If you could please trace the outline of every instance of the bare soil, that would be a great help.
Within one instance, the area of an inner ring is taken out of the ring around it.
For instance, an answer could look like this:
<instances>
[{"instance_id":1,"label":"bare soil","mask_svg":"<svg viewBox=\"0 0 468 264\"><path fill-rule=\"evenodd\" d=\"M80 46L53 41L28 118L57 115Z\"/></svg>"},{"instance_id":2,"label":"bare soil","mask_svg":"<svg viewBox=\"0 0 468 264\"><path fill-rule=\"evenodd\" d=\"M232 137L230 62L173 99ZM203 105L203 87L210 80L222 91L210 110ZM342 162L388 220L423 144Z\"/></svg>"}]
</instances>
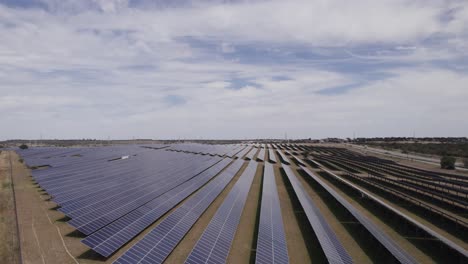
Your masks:
<instances>
[{"instance_id":1,"label":"bare soil","mask_svg":"<svg viewBox=\"0 0 468 264\"><path fill-rule=\"evenodd\" d=\"M17 231L14 196L13 191L13 184L11 180L9 153L6 151L0 151L0 239L0 263L5 263L20 264L20 250Z\"/></svg>"},{"instance_id":2,"label":"bare soil","mask_svg":"<svg viewBox=\"0 0 468 264\"><path fill-rule=\"evenodd\" d=\"M237 231L234 237L230 252L228 256L228 263L253 263L255 259L254 256L255 256L254 252L256 240L256 226L258 217L257 215L260 206L259 202L261 190L261 186L263 171L263 167L261 163L259 163L256 174L254 177L251 188L247 197L246 203L239 223Z\"/></svg>"}]
</instances>

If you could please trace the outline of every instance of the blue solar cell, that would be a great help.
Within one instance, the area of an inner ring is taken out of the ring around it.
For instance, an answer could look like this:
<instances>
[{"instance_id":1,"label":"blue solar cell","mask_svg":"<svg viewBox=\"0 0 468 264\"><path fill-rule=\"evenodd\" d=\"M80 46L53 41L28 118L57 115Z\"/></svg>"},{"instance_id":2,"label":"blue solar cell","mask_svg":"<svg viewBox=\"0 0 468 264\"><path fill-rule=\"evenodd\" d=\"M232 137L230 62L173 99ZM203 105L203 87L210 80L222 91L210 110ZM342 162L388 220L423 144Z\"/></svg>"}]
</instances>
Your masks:
<instances>
[{"instance_id":1,"label":"blue solar cell","mask_svg":"<svg viewBox=\"0 0 468 264\"><path fill-rule=\"evenodd\" d=\"M285 172L307 217L307 218L313 229L325 255L327 259L330 263L353 263L351 258L339 241L336 235L328 224L325 218L321 214L319 210L304 190L302 185L294 174L292 170L289 166L283 166Z\"/></svg>"},{"instance_id":2,"label":"blue solar cell","mask_svg":"<svg viewBox=\"0 0 468 264\"><path fill-rule=\"evenodd\" d=\"M364 215L356 208L345 199L326 183L322 180L316 175L305 167L302 167L303 171L312 178L318 183L326 190L342 205L373 235L392 255L402 263L409 264L414 264L418 262L413 258L394 241L389 237L368 218Z\"/></svg>"},{"instance_id":3,"label":"blue solar cell","mask_svg":"<svg viewBox=\"0 0 468 264\"><path fill-rule=\"evenodd\" d=\"M260 150L257 156L257 160L262 161L266 160L265 159L265 155L266 151L265 153L265 148L260 148Z\"/></svg>"},{"instance_id":4,"label":"blue solar cell","mask_svg":"<svg viewBox=\"0 0 468 264\"><path fill-rule=\"evenodd\" d=\"M277 152L279 155L283 164L289 165L290 163L290 162L286 155L280 150L277 151Z\"/></svg>"},{"instance_id":5,"label":"blue solar cell","mask_svg":"<svg viewBox=\"0 0 468 264\"><path fill-rule=\"evenodd\" d=\"M273 168L272 164L266 163L264 172L263 181L262 199L261 203L259 227L257 242L256 257L256 263L262 263L266 264L275 263L289 263L289 260L286 241L285 237L280 205Z\"/></svg>"},{"instance_id":6,"label":"blue solar cell","mask_svg":"<svg viewBox=\"0 0 468 264\"><path fill-rule=\"evenodd\" d=\"M225 199L205 230L201 237L188 257L185 263L225 263L241 216L244 205L258 165L256 162L250 162L249 164L238 181L233 187L229 194Z\"/></svg>"},{"instance_id":7,"label":"blue solar cell","mask_svg":"<svg viewBox=\"0 0 468 264\"><path fill-rule=\"evenodd\" d=\"M130 188L123 193L112 200L107 199L108 202L102 201L100 207L96 208L91 208L87 211L83 211L87 208L79 209L81 212L87 212L83 215L75 215L72 213L67 213L75 218L67 222L85 234L90 234L103 227L113 221L150 201L156 198L175 187L188 180L207 168L206 164L195 167L197 168L189 168L185 171L174 177L163 177L157 181L153 181L149 184L145 182L134 188ZM211 162L208 166L212 166Z\"/></svg>"},{"instance_id":8,"label":"blue solar cell","mask_svg":"<svg viewBox=\"0 0 468 264\"><path fill-rule=\"evenodd\" d=\"M250 146L248 146L243 149L243 150L236 154L236 157L241 158L245 155L250 151L252 147Z\"/></svg>"},{"instance_id":9,"label":"blue solar cell","mask_svg":"<svg viewBox=\"0 0 468 264\"><path fill-rule=\"evenodd\" d=\"M219 175L185 202L165 219L141 240L128 250L113 263L162 263L202 214L232 179L239 170L243 163L243 160L237 160Z\"/></svg>"},{"instance_id":10,"label":"blue solar cell","mask_svg":"<svg viewBox=\"0 0 468 264\"><path fill-rule=\"evenodd\" d=\"M230 160L225 159L214 166L196 177L180 185L149 203L138 209L128 214L84 239L82 242L90 247L95 251L104 256L108 257L142 231L184 199L199 188L229 164Z\"/></svg>"},{"instance_id":11,"label":"blue solar cell","mask_svg":"<svg viewBox=\"0 0 468 264\"><path fill-rule=\"evenodd\" d=\"M277 163L277 159L274 153L274 150L270 148L269 151L269 160L272 162Z\"/></svg>"},{"instance_id":12,"label":"blue solar cell","mask_svg":"<svg viewBox=\"0 0 468 264\"><path fill-rule=\"evenodd\" d=\"M256 154L258 149L254 147L255 148L253 148L249 151L245 157L245 158L249 160L253 160L255 155Z\"/></svg>"}]
</instances>

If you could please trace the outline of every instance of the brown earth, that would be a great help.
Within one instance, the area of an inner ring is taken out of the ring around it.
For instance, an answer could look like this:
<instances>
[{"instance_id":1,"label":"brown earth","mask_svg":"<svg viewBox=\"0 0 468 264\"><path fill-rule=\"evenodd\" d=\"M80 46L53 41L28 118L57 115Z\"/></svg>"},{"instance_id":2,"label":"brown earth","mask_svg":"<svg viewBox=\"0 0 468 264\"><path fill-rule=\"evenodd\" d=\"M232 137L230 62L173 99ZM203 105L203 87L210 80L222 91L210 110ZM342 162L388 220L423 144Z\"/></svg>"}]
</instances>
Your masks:
<instances>
[{"instance_id":1,"label":"brown earth","mask_svg":"<svg viewBox=\"0 0 468 264\"><path fill-rule=\"evenodd\" d=\"M10 154L6 151L0 151L0 239L1 237L0 246L0 263L8 263L17 264L21 263L20 258L20 250L17 231L18 230L16 221L15 204L13 190L13 184L11 180L10 161Z\"/></svg>"}]
</instances>

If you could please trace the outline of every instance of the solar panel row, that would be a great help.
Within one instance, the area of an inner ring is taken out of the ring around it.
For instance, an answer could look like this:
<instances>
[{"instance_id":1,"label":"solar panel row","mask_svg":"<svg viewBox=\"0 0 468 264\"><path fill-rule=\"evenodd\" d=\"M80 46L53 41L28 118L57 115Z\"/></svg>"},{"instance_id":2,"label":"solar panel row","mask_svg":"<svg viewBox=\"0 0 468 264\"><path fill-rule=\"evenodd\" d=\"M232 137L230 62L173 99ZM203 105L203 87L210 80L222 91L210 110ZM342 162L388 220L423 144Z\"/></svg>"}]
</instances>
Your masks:
<instances>
[{"instance_id":1,"label":"solar panel row","mask_svg":"<svg viewBox=\"0 0 468 264\"><path fill-rule=\"evenodd\" d=\"M260 150L257 156L257 160L262 161L266 160L265 159L265 155L266 153L265 148L260 148Z\"/></svg>"},{"instance_id":2,"label":"solar panel row","mask_svg":"<svg viewBox=\"0 0 468 264\"><path fill-rule=\"evenodd\" d=\"M342 205L373 235L376 238L400 263L411 264L417 263L412 257L380 229L368 218L364 215L356 208L340 195L326 183L317 176L312 172L303 166L302 168L305 172L325 189Z\"/></svg>"},{"instance_id":3,"label":"solar panel row","mask_svg":"<svg viewBox=\"0 0 468 264\"><path fill-rule=\"evenodd\" d=\"M327 259L330 263L353 263L351 257L341 244L333 231L314 203L304 190L302 185L294 174L292 170L289 166L283 166L285 172L303 209L313 229L325 255Z\"/></svg>"},{"instance_id":4,"label":"solar panel row","mask_svg":"<svg viewBox=\"0 0 468 264\"><path fill-rule=\"evenodd\" d=\"M160 223L149 233L114 262L115 263L162 263L202 214L232 179L242 166L243 160L237 160L218 176L192 196Z\"/></svg>"},{"instance_id":5,"label":"solar panel row","mask_svg":"<svg viewBox=\"0 0 468 264\"><path fill-rule=\"evenodd\" d=\"M171 177L165 177L158 180L153 180L149 185L148 182L138 185L138 187L128 189L119 196L112 199L113 200L106 199L107 203L101 202L99 207L90 208L84 207L78 209L80 214L71 214L74 212L67 214L76 217L69 221L68 223L87 235L97 230L137 208L154 199L191 178L206 169L206 164L193 168L189 168L182 173Z\"/></svg>"},{"instance_id":6,"label":"solar panel row","mask_svg":"<svg viewBox=\"0 0 468 264\"><path fill-rule=\"evenodd\" d=\"M266 162L264 172L260 214L259 229L257 241L256 258L256 263L268 264L275 263L289 263L288 253L283 224L279 200L274 173L273 166Z\"/></svg>"},{"instance_id":7,"label":"solar panel row","mask_svg":"<svg viewBox=\"0 0 468 264\"><path fill-rule=\"evenodd\" d=\"M236 157L241 158L245 155L250 151L252 147L250 145L248 146L241 151L235 155Z\"/></svg>"},{"instance_id":8,"label":"solar panel row","mask_svg":"<svg viewBox=\"0 0 468 264\"><path fill-rule=\"evenodd\" d=\"M53 200L64 208L71 204L76 203L85 204L88 199L90 204L101 201L98 197L108 198L113 194L120 195L122 191L133 187L140 182L148 180L159 180L163 175L174 174L182 170L176 169L179 162L181 168L189 168L199 163L209 162L212 157L193 157L193 155L170 153L166 158L157 156L148 160L144 157L139 156L138 159L126 160L112 165L111 167L100 164L96 166L90 166L70 175L63 175L62 181L55 182L56 187L46 187L50 194L54 196ZM86 169L91 167L91 170Z\"/></svg>"},{"instance_id":9,"label":"solar panel row","mask_svg":"<svg viewBox=\"0 0 468 264\"><path fill-rule=\"evenodd\" d=\"M85 148L79 150L80 156L76 157L72 155L56 158L61 160L61 166L40 170L33 171L33 175L36 180L53 198L61 206L60 210L75 218L68 222L73 225L81 224L77 229L88 235L106 226L108 230L120 224L135 226L131 221L137 216L141 216L156 205L155 200L164 201L158 197L170 198L170 194L166 194L198 173L218 162L222 158L207 156L200 156L136 147L129 147L125 148L101 148L93 149L94 153ZM128 241L132 238L121 239L116 235L99 249L104 250L106 254L111 254L122 245L121 240ZM132 156L124 160L109 161L112 156L135 152L136 157ZM34 155L36 159L50 160L48 152ZM158 212L162 214L165 212L161 204ZM176 197L170 201L177 204ZM144 219L149 222L150 217ZM163 204L169 206L169 202Z\"/></svg>"},{"instance_id":10,"label":"solar panel row","mask_svg":"<svg viewBox=\"0 0 468 264\"><path fill-rule=\"evenodd\" d=\"M304 162L299 158L296 156L290 153L289 154L291 155L292 159L294 159L299 166L305 166Z\"/></svg>"},{"instance_id":11,"label":"solar panel row","mask_svg":"<svg viewBox=\"0 0 468 264\"><path fill-rule=\"evenodd\" d=\"M254 147L255 148L253 148L249 151L245 157L245 158L249 160L253 160L255 155L256 154L258 149Z\"/></svg>"},{"instance_id":12,"label":"solar panel row","mask_svg":"<svg viewBox=\"0 0 468 264\"><path fill-rule=\"evenodd\" d=\"M63 207L59 210L72 217L82 216L91 210L94 211L98 210L95 204L98 201L104 206L103 201L109 201L116 202L116 198L122 200L126 198L126 194L130 194L135 192L135 190L140 191L144 191L145 188L151 190L151 185L157 185L159 181L164 181L165 179L161 177L155 177L155 172L151 170L141 171L138 178L132 177L129 175L123 176L126 178L120 178L120 185L109 188L99 188L99 194L104 196L103 192L108 189L115 195L113 197L106 193L103 199L98 200L88 198L80 199L79 203L74 206L70 204L59 204ZM164 169L166 170L159 171L159 174L163 173L166 175L180 175L188 172L192 170L203 169L211 163L200 162L202 165L192 165L197 167L192 168L192 166L186 167L178 170L175 166ZM117 178L121 174L116 172L113 179ZM216 162L218 160L214 158L212 162ZM123 183L132 183L128 185ZM89 203L85 202L90 199Z\"/></svg>"},{"instance_id":13,"label":"solar panel row","mask_svg":"<svg viewBox=\"0 0 468 264\"><path fill-rule=\"evenodd\" d=\"M150 150L133 145L126 146L115 146L103 148L96 147L74 148L52 148L48 147L32 148L25 150L17 150L28 166L34 166L49 165L55 168L63 166L69 166L72 161L75 164L85 164L88 162L98 162L98 161L114 159L126 155L133 155L145 152ZM155 144L158 149L166 146L164 145ZM41 171L37 174L46 173Z\"/></svg>"},{"instance_id":14,"label":"solar panel row","mask_svg":"<svg viewBox=\"0 0 468 264\"><path fill-rule=\"evenodd\" d=\"M226 156L232 158L238 153L243 150L243 149L247 147L244 145L239 145L237 146L232 150L226 153Z\"/></svg>"},{"instance_id":15,"label":"solar panel row","mask_svg":"<svg viewBox=\"0 0 468 264\"><path fill-rule=\"evenodd\" d=\"M175 144L171 145L168 149L170 150L177 151L200 154L205 155L210 155L215 156L213 155L223 156L225 155L231 157L232 153L236 149L240 147L240 145L233 144L213 145L209 144L187 143L181 144Z\"/></svg>"},{"instance_id":16,"label":"solar panel row","mask_svg":"<svg viewBox=\"0 0 468 264\"><path fill-rule=\"evenodd\" d=\"M225 263L243 210L249 190L256 172L258 163L256 162L250 162L240 178L233 187L212 219L185 262L188 263Z\"/></svg>"},{"instance_id":17,"label":"solar panel row","mask_svg":"<svg viewBox=\"0 0 468 264\"><path fill-rule=\"evenodd\" d=\"M384 201L368 191L358 186L351 182L336 175L332 172L324 168L322 164L314 160L311 159L309 160L319 166L322 170L326 172L336 179L346 184L352 188L366 195L367 197L383 207L401 217L413 225L419 228L434 238L438 240L464 257L468 259L468 251L453 241L447 238L421 222L410 216L404 213L398 209Z\"/></svg>"},{"instance_id":18,"label":"solar panel row","mask_svg":"<svg viewBox=\"0 0 468 264\"><path fill-rule=\"evenodd\" d=\"M280 150L278 150L277 153L278 153L283 164L289 165L290 163L290 162L286 155Z\"/></svg>"},{"instance_id":19,"label":"solar panel row","mask_svg":"<svg viewBox=\"0 0 468 264\"><path fill-rule=\"evenodd\" d=\"M52 196L60 196L67 193L71 190L84 185L89 187L92 179L95 183L102 182L107 182L106 179L115 177L115 173L121 170L128 170L140 173L140 170L144 171L152 168L152 166L148 166L148 161L155 165L166 164L167 161L175 160L179 161L188 160L198 161L190 155L181 155L174 154L165 156L163 151L153 151L150 153L140 153L137 159L129 159L119 162L109 162L101 160L89 162L82 164L76 161L77 159L72 160L68 159L69 165L62 167L54 167L43 170L37 170L33 171L34 178L39 184L43 188Z\"/></svg>"},{"instance_id":20,"label":"solar panel row","mask_svg":"<svg viewBox=\"0 0 468 264\"><path fill-rule=\"evenodd\" d=\"M274 153L274 150L270 148L269 151L269 160L274 163L277 163L277 159Z\"/></svg>"},{"instance_id":21,"label":"solar panel row","mask_svg":"<svg viewBox=\"0 0 468 264\"><path fill-rule=\"evenodd\" d=\"M180 185L154 200L135 210L82 240L82 242L90 247L95 251L103 256L108 257L121 247L132 239L150 225L187 197L205 184L229 164L231 159L224 159L219 163L210 168L199 175Z\"/></svg>"}]
</instances>

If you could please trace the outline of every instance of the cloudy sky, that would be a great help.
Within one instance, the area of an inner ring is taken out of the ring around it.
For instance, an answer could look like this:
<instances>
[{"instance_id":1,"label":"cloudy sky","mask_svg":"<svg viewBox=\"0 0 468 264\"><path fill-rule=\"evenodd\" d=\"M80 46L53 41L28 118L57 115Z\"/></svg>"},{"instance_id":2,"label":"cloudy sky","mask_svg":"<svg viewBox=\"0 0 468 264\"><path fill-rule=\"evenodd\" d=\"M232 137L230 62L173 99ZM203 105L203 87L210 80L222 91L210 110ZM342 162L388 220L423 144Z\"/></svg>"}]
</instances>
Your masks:
<instances>
[{"instance_id":1,"label":"cloudy sky","mask_svg":"<svg viewBox=\"0 0 468 264\"><path fill-rule=\"evenodd\" d=\"M309 138L367 136L431 136L468 136L468 1L404 0L219 1L79 0L0 0L0 139L25 138L188 138L284 138L286 132L289 138Z\"/></svg>"}]
</instances>

